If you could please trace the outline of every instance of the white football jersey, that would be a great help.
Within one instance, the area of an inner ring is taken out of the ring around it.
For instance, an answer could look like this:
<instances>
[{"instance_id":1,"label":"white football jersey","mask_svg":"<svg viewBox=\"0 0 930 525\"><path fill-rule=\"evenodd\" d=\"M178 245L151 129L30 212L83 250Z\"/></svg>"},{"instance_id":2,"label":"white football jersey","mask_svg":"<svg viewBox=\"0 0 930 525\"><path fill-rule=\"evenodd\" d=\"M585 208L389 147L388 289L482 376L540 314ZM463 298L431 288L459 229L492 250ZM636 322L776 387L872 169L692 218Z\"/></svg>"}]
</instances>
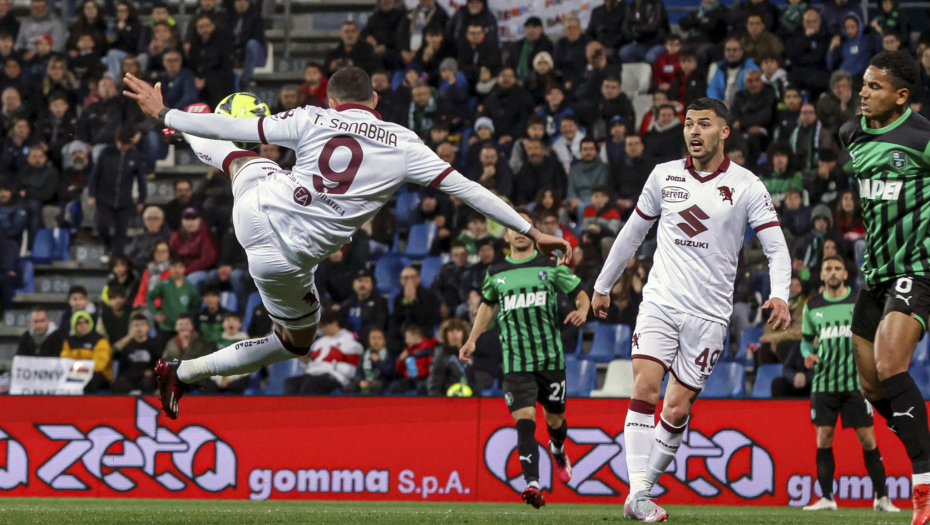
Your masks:
<instances>
[{"instance_id":1,"label":"white football jersey","mask_svg":"<svg viewBox=\"0 0 930 525\"><path fill-rule=\"evenodd\" d=\"M657 247L652 270L643 291L643 300L665 305L702 318L728 323L732 309L732 299L739 254L743 244L747 224L757 232L770 227L779 227L779 221L769 193L759 178L747 170L725 159L716 172L703 174L695 171L689 158L660 164L652 172L637 203L636 212L649 221L658 218Z\"/></svg>"},{"instance_id":2,"label":"white football jersey","mask_svg":"<svg viewBox=\"0 0 930 525\"><path fill-rule=\"evenodd\" d=\"M259 184L259 199L262 209L287 248L304 262L320 261L349 241L350 237L381 208L403 183L410 182L435 187L454 169L425 145L414 132L399 125L382 121L377 112L365 106L346 104L337 110L305 107L258 119L258 133L263 143L275 144L295 150L297 163L291 172L264 178Z\"/></svg>"}]
</instances>

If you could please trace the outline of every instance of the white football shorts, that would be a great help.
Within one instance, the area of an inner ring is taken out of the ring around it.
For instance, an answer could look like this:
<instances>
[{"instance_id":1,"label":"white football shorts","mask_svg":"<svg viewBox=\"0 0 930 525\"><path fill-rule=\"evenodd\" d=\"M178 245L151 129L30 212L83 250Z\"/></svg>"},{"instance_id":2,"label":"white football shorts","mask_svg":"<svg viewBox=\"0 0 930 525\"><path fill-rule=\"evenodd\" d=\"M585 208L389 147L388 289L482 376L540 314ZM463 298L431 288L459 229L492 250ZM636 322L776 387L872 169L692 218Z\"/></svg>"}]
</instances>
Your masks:
<instances>
[{"instance_id":1,"label":"white football shorts","mask_svg":"<svg viewBox=\"0 0 930 525\"><path fill-rule=\"evenodd\" d=\"M236 236L246 252L251 275L271 318L281 326L294 330L310 328L318 324L321 309L314 281L315 265L307 269L288 260L276 230L262 210L257 184L265 177L284 176L280 167L270 160L257 157L241 167L233 182L234 205L233 220Z\"/></svg>"},{"instance_id":2,"label":"white football shorts","mask_svg":"<svg viewBox=\"0 0 930 525\"><path fill-rule=\"evenodd\" d=\"M670 307L645 301L640 306L633 337L632 359L648 359L659 363L685 387L700 393L718 360L723 355L727 328L725 324L690 315Z\"/></svg>"}]
</instances>

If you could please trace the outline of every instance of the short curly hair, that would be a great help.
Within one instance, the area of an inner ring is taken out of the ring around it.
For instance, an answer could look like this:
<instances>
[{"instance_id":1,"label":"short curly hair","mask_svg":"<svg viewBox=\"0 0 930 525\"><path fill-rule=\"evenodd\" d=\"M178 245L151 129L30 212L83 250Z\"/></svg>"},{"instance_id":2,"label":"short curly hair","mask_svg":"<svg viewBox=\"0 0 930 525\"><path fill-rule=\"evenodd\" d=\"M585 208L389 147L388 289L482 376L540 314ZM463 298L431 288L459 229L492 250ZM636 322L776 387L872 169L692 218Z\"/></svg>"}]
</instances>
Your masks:
<instances>
[{"instance_id":1,"label":"short curly hair","mask_svg":"<svg viewBox=\"0 0 930 525\"><path fill-rule=\"evenodd\" d=\"M908 52L900 50L894 51L884 51L874 56L870 61L870 66L888 71L891 83L895 90L905 88L913 93L916 85L919 80L919 67L917 62Z\"/></svg>"}]
</instances>

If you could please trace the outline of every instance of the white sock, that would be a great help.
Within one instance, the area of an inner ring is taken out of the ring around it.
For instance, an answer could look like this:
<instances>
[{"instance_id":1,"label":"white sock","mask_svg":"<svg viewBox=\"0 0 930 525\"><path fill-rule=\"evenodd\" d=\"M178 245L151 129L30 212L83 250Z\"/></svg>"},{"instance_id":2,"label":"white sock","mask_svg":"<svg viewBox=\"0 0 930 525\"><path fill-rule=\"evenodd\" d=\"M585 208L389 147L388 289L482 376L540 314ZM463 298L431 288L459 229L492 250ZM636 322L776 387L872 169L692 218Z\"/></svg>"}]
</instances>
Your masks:
<instances>
[{"instance_id":1,"label":"white sock","mask_svg":"<svg viewBox=\"0 0 930 525\"><path fill-rule=\"evenodd\" d=\"M655 406L638 400L632 400L630 405L638 410L629 409L627 413L624 428L624 437L626 449L626 460L631 490L630 495L646 489L646 478L647 462L655 440L654 434L655 422Z\"/></svg>"},{"instance_id":2,"label":"white sock","mask_svg":"<svg viewBox=\"0 0 930 525\"><path fill-rule=\"evenodd\" d=\"M654 436L655 445L652 450L648 459L646 485L647 483L647 490L651 490L654 485L660 477L666 470L674 458L680 446L683 439L684 431L687 421L679 427L675 427L671 425L660 415L660 424L656 425Z\"/></svg>"},{"instance_id":3,"label":"white sock","mask_svg":"<svg viewBox=\"0 0 930 525\"><path fill-rule=\"evenodd\" d=\"M178 369L178 377L182 382L189 383L202 379L218 375L227 376L250 373L258 370L263 367L298 356L284 348L283 344L277 335L273 333L265 337L238 342L208 355L194 359L182 361Z\"/></svg>"},{"instance_id":4,"label":"white sock","mask_svg":"<svg viewBox=\"0 0 930 525\"><path fill-rule=\"evenodd\" d=\"M916 473L912 474L912 486L921 485L921 484L926 485L930 484L930 472L926 473Z\"/></svg>"},{"instance_id":5,"label":"white sock","mask_svg":"<svg viewBox=\"0 0 930 525\"><path fill-rule=\"evenodd\" d=\"M230 141L226 141L207 139L183 133L183 136L201 161L220 170L224 170L224 162L230 154L241 152L245 153L245 150L240 149Z\"/></svg>"}]
</instances>

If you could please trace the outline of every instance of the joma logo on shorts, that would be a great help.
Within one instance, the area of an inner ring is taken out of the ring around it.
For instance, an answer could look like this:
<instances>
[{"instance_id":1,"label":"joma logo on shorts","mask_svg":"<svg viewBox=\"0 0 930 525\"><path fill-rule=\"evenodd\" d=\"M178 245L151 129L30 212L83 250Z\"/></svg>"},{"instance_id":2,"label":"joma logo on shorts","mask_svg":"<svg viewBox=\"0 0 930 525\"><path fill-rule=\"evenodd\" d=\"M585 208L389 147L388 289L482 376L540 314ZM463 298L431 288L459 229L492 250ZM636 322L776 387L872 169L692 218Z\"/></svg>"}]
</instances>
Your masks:
<instances>
[{"instance_id":1,"label":"joma logo on shorts","mask_svg":"<svg viewBox=\"0 0 930 525\"><path fill-rule=\"evenodd\" d=\"M546 304L547 300L547 291L540 291L538 292L530 292L522 294L517 294L505 297L503 303L503 311L510 311L510 310Z\"/></svg>"},{"instance_id":2,"label":"joma logo on shorts","mask_svg":"<svg viewBox=\"0 0 930 525\"><path fill-rule=\"evenodd\" d=\"M888 181L880 179L866 179L860 181L860 194L863 199L884 200L898 200L903 185L903 181Z\"/></svg>"}]
</instances>

